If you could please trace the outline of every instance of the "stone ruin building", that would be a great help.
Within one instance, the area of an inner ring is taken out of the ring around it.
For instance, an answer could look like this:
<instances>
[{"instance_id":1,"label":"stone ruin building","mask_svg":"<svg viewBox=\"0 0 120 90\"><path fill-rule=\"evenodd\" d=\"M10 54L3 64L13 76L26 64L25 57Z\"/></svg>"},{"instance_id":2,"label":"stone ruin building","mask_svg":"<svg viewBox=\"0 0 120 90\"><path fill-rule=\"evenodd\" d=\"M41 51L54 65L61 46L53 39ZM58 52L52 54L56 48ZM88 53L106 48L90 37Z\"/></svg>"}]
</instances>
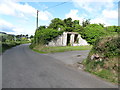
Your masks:
<instances>
[{"instance_id":1,"label":"stone ruin building","mask_svg":"<svg viewBox=\"0 0 120 90\"><path fill-rule=\"evenodd\" d=\"M89 45L86 40L82 39L80 34L76 32L62 32L64 33L53 40L49 42L47 46L76 46Z\"/></svg>"}]
</instances>

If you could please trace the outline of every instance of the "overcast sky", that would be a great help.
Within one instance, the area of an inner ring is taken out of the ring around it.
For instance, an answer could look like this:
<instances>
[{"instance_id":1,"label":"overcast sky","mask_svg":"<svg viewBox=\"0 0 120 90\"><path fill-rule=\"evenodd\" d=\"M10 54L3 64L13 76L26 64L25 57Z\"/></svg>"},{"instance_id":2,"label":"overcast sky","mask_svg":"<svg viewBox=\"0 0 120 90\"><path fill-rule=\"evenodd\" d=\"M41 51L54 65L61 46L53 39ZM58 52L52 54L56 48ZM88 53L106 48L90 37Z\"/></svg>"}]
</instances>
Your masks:
<instances>
[{"instance_id":1,"label":"overcast sky","mask_svg":"<svg viewBox=\"0 0 120 90\"><path fill-rule=\"evenodd\" d=\"M36 10L39 10L39 25L49 25L51 19L52 20L54 18L59 18L64 19L70 17L74 20L80 20L80 24L82 22L84 18L87 19L91 19L91 23L103 23L107 26L112 25L117 25L118 27L118 2L119 0L80 0L46 0L19 0L19 2L15 0L1 0L0 3L0 31L6 32L10 34L25 34L34 35L34 34L36 27ZM67 1L67 3L61 4L65 1ZM56 6L57 5L59 6ZM54 7L55 6L57 7Z\"/></svg>"}]
</instances>

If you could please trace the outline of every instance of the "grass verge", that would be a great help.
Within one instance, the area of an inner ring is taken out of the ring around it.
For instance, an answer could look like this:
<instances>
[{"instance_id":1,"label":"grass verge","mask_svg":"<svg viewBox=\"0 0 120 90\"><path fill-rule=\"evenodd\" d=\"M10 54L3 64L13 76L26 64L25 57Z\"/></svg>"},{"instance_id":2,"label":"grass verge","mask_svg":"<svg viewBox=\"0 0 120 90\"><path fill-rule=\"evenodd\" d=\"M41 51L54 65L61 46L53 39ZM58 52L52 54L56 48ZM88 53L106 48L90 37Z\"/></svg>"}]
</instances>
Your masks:
<instances>
[{"instance_id":1,"label":"grass verge","mask_svg":"<svg viewBox=\"0 0 120 90\"><path fill-rule=\"evenodd\" d=\"M28 41L19 41L15 42L13 41L11 42L0 42L0 54L1 54L6 50L18 45L22 44L31 43Z\"/></svg>"},{"instance_id":2,"label":"grass verge","mask_svg":"<svg viewBox=\"0 0 120 90\"><path fill-rule=\"evenodd\" d=\"M20 45L20 43L17 43L13 42L11 43L1 43L0 46L0 54L4 52L6 50L11 48L12 47L17 46L15 45Z\"/></svg>"},{"instance_id":3,"label":"grass verge","mask_svg":"<svg viewBox=\"0 0 120 90\"><path fill-rule=\"evenodd\" d=\"M120 65L119 61L120 55L120 47L119 49L120 41L120 37L116 36L118 35L113 36L115 35L111 36L102 37L98 39L93 47L90 52L86 60L85 59L82 63L84 66L84 70L91 73L96 75L108 81L112 82L116 84L120 84L119 76L120 70Z\"/></svg>"},{"instance_id":4,"label":"grass verge","mask_svg":"<svg viewBox=\"0 0 120 90\"><path fill-rule=\"evenodd\" d=\"M41 53L52 53L59 52L72 51L85 50L89 50L93 47L88 45L86 46L65 46L51 47L40 45L38 45L34 47L33 50L34 51Z\"/></svg>"},{"instance_id":5,"label":"grass verge","mask_svg":"<svg viewBox=\"0 0 120 90\"><path fill-rule=\"evenodd\" d=\"M108 70L109 69L100 68L100 66L97 66L96 70L94 71L91 69L90 68L92 64L94 66L93 64L95 63L91 63L91 65L90 64L86 66L82 63L85 67L84 70L85 71L97 76L104 80L105 80L112 83L117 84L119 83L118 78L119 75L117 75L119 74L114 71ZM98 69L99 68L101 69Z\"/></svg>"}]
</instances>

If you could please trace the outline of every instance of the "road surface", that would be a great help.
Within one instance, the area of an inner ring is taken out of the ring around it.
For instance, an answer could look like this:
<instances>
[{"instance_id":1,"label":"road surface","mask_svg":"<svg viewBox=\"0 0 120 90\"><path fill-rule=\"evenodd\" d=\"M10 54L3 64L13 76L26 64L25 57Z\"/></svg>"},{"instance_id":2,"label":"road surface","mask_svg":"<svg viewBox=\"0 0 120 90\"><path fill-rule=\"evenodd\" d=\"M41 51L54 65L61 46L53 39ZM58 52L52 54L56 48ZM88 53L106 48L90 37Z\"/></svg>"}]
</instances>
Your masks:
<instances>
[{"instance_id":1,"label":"road surface","mask_svg":"<svg viewBox=\"0 0 120 90\"><path fill-rule=\"evenodd\" d=\"M42 54L37 53L29 49L27 44L23 44L25 45L20 45L12 48L8 50L3 54L2 59L2 87L5 88L113 88L117 87L117 86L102 80L88 73L81 70L76 70L75 68L69 67L66 64L61 61L54 58L48 55Z\"/></svg>"},{"instance_id":2,"label":"road surface","mask_svg":"<svg viewBox=\"0 0 120 90\"><path fill-rule=\"evenodd\" d=\"M86 60L87 55L88 57L89 50L83 50L79 51L71 51L63 52L51 53L47 54L47 55L52 57L56 59L57 60L59 60L63 62L68 65L72 65L78 62L82 62L85 58Z\"/></svg>"}]
</instances>

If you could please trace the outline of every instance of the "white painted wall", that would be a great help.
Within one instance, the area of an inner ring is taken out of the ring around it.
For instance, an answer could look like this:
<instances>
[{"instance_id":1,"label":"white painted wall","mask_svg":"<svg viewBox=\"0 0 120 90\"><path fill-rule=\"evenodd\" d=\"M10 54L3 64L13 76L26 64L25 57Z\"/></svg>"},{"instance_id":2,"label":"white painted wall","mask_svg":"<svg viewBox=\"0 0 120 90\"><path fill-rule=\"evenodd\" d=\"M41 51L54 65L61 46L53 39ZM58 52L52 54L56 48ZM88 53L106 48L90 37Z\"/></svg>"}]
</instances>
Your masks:
<instances>
[{"instance_id":1,"label":"white painted wall","mask_svg":"<svg viewBox=\"0 0 120 90\"><path fill-rule=\"evenodd\" d=\"M47 46L67 46L67 34L69 33L70 34L71 33L70 40L71 47L72 46L76 46L89 45L86 40L82 39L80 33L78 36L78 43L74 43L74 40L75 34L78 34L75 32L62 32L64 33L60 36L59 36L50 42L49 42Z\"/></svg>"},{"instance_id":2,"label":"white painted wall","mask_svg":"<svg viewBox=\"0 0 120 90\"><path fill-rule=\"evenodd\" d=\"M78 39L78 44L74 43L73 46L80 46L89 45L86 40L82 38L80 34L78 35L79 41Z\"/></svg>"}]
</instances>

